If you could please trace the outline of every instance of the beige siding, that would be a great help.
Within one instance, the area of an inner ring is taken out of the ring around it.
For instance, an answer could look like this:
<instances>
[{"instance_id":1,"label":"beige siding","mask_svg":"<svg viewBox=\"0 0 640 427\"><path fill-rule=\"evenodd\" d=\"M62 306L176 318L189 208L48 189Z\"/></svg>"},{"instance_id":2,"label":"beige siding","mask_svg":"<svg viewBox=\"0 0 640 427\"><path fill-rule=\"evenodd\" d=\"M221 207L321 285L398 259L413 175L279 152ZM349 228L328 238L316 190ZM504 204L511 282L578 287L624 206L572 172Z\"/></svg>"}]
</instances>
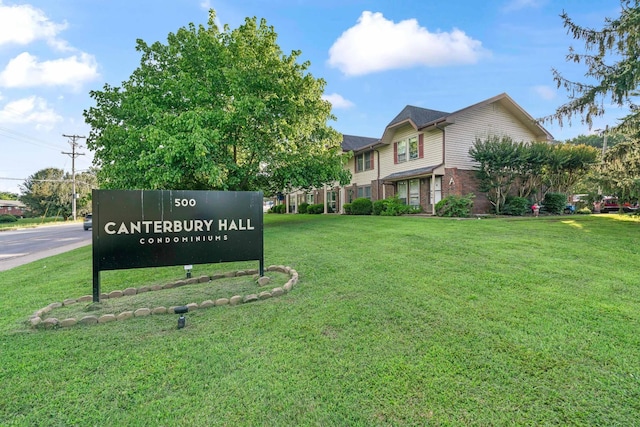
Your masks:
<instances>
[{"instance_id":1,"label":"beige siding","mask_svg":"<svg viewBox=\"0 0 640 427\"><path fill-rule=\"evenodd\" d=\"M486 139L489 135L504 136L509 136L516 142L524 141L529 142L535 140L534 134L526 128L524 124L512 115L496 102L479 108L467 111L455 116L455 123L446 128L446 167L450 168L455 167L463 169L471 169L475 166L469 155L469 150L477 138Z\"/></svg>"},{"instance_id":2,"label":"beige siding","mask_svg":"<svg viewBox=\"0 0 640 427\"><path fill-rule=\"evenodd\" d=\"M374 151L374 169L355 173L355 156L349 159L348 168L352 175L351 180L351 185L355 184L359 186L364 185L370 185L372 181L377 179L378 171L378 154Z\"/></svg>"},{"instance_id":3,"label":"beige siding","mask_svg":"<svg viewBox=\"0 0 640 427\"><path fill-rule=\"evenodd\" d=\"M442 161L442 131L438 130L428 132L424 133L424 157L422 158L411 160L397 164L394 163L394 154L393 143L380 149L381 157L381 179L393 173L439 165ZM409 126L401 129L394 134L392 140L395 142L411 137L419 137L419 132Z\"/></svg>"}]
</instances>

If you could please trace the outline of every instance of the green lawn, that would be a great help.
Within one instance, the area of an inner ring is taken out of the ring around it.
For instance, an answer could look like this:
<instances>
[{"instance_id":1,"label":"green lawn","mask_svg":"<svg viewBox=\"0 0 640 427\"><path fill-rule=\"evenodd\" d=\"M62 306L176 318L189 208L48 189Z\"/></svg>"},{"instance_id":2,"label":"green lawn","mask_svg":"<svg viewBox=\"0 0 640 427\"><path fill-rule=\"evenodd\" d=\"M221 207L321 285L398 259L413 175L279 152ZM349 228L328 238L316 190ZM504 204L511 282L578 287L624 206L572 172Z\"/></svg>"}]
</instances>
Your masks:
<instances>
[{"instance_id":1,"label":"green lawn","mask_svg":"<svg viewBox=\"0 0 640 427\"><path fill-rule=\"evenodd\" d=\"M0 273L0 425L40 426L211 425L241 426L574 425L637 425L640 418L640 222L616 215L464 220L415 217L363 217L328 215L266 215L265 220L265 263L289 265L301 275L298 286L283 296L242 305L210 308L187 313L187 328L177 330L177 315L156 315L91 326L78 325L54 330L31 329L25 324L30 314L50 303L91 293L91 249L87 247ZM169 282L185 275L179 267L103 272L102 291ZM257 267L257 262L194 266L193 276Z\"/></svg>"}]
</instances>

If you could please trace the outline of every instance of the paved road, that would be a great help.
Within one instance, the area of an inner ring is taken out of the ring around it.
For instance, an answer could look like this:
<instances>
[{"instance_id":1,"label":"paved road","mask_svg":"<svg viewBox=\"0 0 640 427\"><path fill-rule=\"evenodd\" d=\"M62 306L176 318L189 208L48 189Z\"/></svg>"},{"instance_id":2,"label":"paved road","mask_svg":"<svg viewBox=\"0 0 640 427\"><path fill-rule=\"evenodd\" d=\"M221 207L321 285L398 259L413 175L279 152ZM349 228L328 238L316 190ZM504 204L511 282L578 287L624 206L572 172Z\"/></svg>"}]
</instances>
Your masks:
<instances>
[{"instance_id":1,"label":"paved road","mask_svg":"<svg viewBox=\"0 0 640 427\"><path fill-rule=\"evenodd\" d=\"M0 232L0 271L8 270L17 266L74 249L91 243L92 235L91 231L84 231L81 222L22 229L12 231L6 231Z\"/></svg>"}]
</instances>

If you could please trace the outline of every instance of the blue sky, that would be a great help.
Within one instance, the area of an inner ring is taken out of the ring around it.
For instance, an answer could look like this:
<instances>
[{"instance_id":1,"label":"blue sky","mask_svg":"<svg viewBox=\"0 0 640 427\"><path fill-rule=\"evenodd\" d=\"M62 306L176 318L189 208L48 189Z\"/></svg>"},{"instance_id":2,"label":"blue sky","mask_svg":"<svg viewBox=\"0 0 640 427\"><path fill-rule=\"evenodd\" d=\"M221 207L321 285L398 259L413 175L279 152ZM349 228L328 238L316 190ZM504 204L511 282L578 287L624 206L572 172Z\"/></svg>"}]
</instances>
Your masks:
<instances>
[{"instance_id":1,"label":"blue sky","mask_svg":"<svg viewBox=\"0 0 640 427\"><path fill-rule=\"evenodd\" d=\"M190 23L206 24L210 7L216 10L219 23L236 28L248 17L265 18L278 34L278 42L284 53L301 50L301 60L311 61L310 73L326 81L325 97L332 102L336 121L330 124L341 133L380 138L388 122L407 105L452 112L505 92L536 119L550 114L568 98L565 91L554 86L551 69L556 68L573 80L584 81L585 67L564 61L570 45L582 52L582 43L568 36L559 15L564 10L580 25L601 29L605 17L619 17L620 0L432 0L262 0L126 0L0 0L0 191L17 192L24 179L47 166L71 171L71 164L69 139L62 135L89 135L89 128L83 121L82 111L93 105L89 90L100 90L105 83L118 86L137 68L140 56L135 50L136 39L166 42L167 35ZM605 117L595 119L591 131L576 117L571 125L544 124L558 141L612 125L628 111L611 105ZM91 166L91 152L81 147L75 171L85 170Z\"/></svg>"}]
</instances>

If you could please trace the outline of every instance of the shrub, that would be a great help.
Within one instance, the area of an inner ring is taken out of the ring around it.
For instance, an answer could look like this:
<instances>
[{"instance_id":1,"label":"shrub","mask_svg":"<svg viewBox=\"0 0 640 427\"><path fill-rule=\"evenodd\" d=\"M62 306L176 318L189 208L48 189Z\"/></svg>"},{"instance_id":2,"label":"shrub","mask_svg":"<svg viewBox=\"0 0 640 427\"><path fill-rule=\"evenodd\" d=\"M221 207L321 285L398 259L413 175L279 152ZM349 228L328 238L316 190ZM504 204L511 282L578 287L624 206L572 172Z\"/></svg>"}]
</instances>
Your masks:
<instances>
[{"instance_id":1,"label":"shrub","mask_svg":"<svg viewBox=\"0 0 640 427\"><path fill-rule=\"evenodd\" d=\"M567 196L562 193L547 193L544 198L543 203L544 209L548 212L554 214L561 214L564 210L567 203Z\"/></svg>"},{"instance_id":2,"label":"shrub","mask_svg":"<svg viewBox=\"0 0 640 427\"><path fill-rule=\"evenodd\" d=\"M18 219L14 216L10 214L2 214L4 215L0 215L0 223L9 223L16 222Z\"/></svg>"},{"instance_id":3,"label":"shrub","mask_svg":"<svg viewBox=\"0 0 640 427\"><path fill-rule=\"evenodd\" d=\"M307 211L309 204L305 202L302 202L298 207L298 213L303 214L307 213Z\"/></svg>"},{"instance_id":4,"label":"shrub","mask_svg":"<svg viewBox=\"0 0 640 427\"><path fill-rule=\"evenodd\" d=\"M416 207L406 205L396 196L391 197L383 200L379 200L373 203L373 215L390 216L397 216L405 214L412 214L419 213L423 210L420 206Z\"/></svg>"},{"instance_id":5,"label":"shrub","mask_svg":"<svg viewBox=\"0 0 640 427\"><path fill-rule=\"evenodd\" d=\"M469 194L465 196L450 195L438 202L435 206L435 213L437 216L450 217L469 217L473 204L473 198L476 197L472 194Z\"/></svg>"},{"instance_id":6,"label":"shrub","mask_svg":"<svg viewBox=\"0 0 640 427\"><path fill-rule=\"evenodd\" d=\"M578 209L576 212L576 214L590 214L592 213L591 209L587 207L585 207Z\"/></svg>"},{"instance_id":7,"label":"shrub","mask_svg":"<svg viewBox=\"0 0 640 427\"><path fill-rule=\"evenodd\" d=\"M371 215L373 208L373 203L367 198L356 198L351 204L351 214L356 215Z\"/></svg>"},{"instance_id":8,"label":"shrub","mask_svg":"<svg viewBox=\"0 0 640 427\"><path fill-rule=\"evenodd\" d=\"M270 208L269 211L269 212L273 213L282 214L286 212L286 205L284 204L278 204L280 205L275 205Z\"/></svg>"},{"instance_id":9,"label":"shrub","mask_svg":"<svg viewBox=\"0 0 640 427\"><path fill-rule=\"evenodd\" d=\"M378 200L374 202L373 203L373 215L381 215L382 213L385 209L385 200Z\"/></svg>"},{"instance_id":10,"label":"shrub","mask_svg":"<svg viewBox=\"0 0 640 427\"><path fill-rule=\"evenodd\" d=\"M345 203L343 206L344 214L350 215L351 213L352 215L351 208L351 203Z\"/></svg>"},{"instance_id":11,"label":"shrub","mask_svg":"<svg viewBox=\"0 0 640 427\"><path fill-rule=\"evenodd\" d=\"M324 212L324 205L322 204L312 204L307 207L307 213L310 214L320 214Z\"/></svg>"},{"instance_id":12,"label":"shrub","mask_svg":"<svg viewBox=\"0 0 640 427\"><path fill-rule=\"evenodd\" d=\"M518 216L522 216L531 211L531 202L527 198L521 197L509 196L506 200L503 209L503 214L507 215Z\"/></svg>"}]
</instances>

